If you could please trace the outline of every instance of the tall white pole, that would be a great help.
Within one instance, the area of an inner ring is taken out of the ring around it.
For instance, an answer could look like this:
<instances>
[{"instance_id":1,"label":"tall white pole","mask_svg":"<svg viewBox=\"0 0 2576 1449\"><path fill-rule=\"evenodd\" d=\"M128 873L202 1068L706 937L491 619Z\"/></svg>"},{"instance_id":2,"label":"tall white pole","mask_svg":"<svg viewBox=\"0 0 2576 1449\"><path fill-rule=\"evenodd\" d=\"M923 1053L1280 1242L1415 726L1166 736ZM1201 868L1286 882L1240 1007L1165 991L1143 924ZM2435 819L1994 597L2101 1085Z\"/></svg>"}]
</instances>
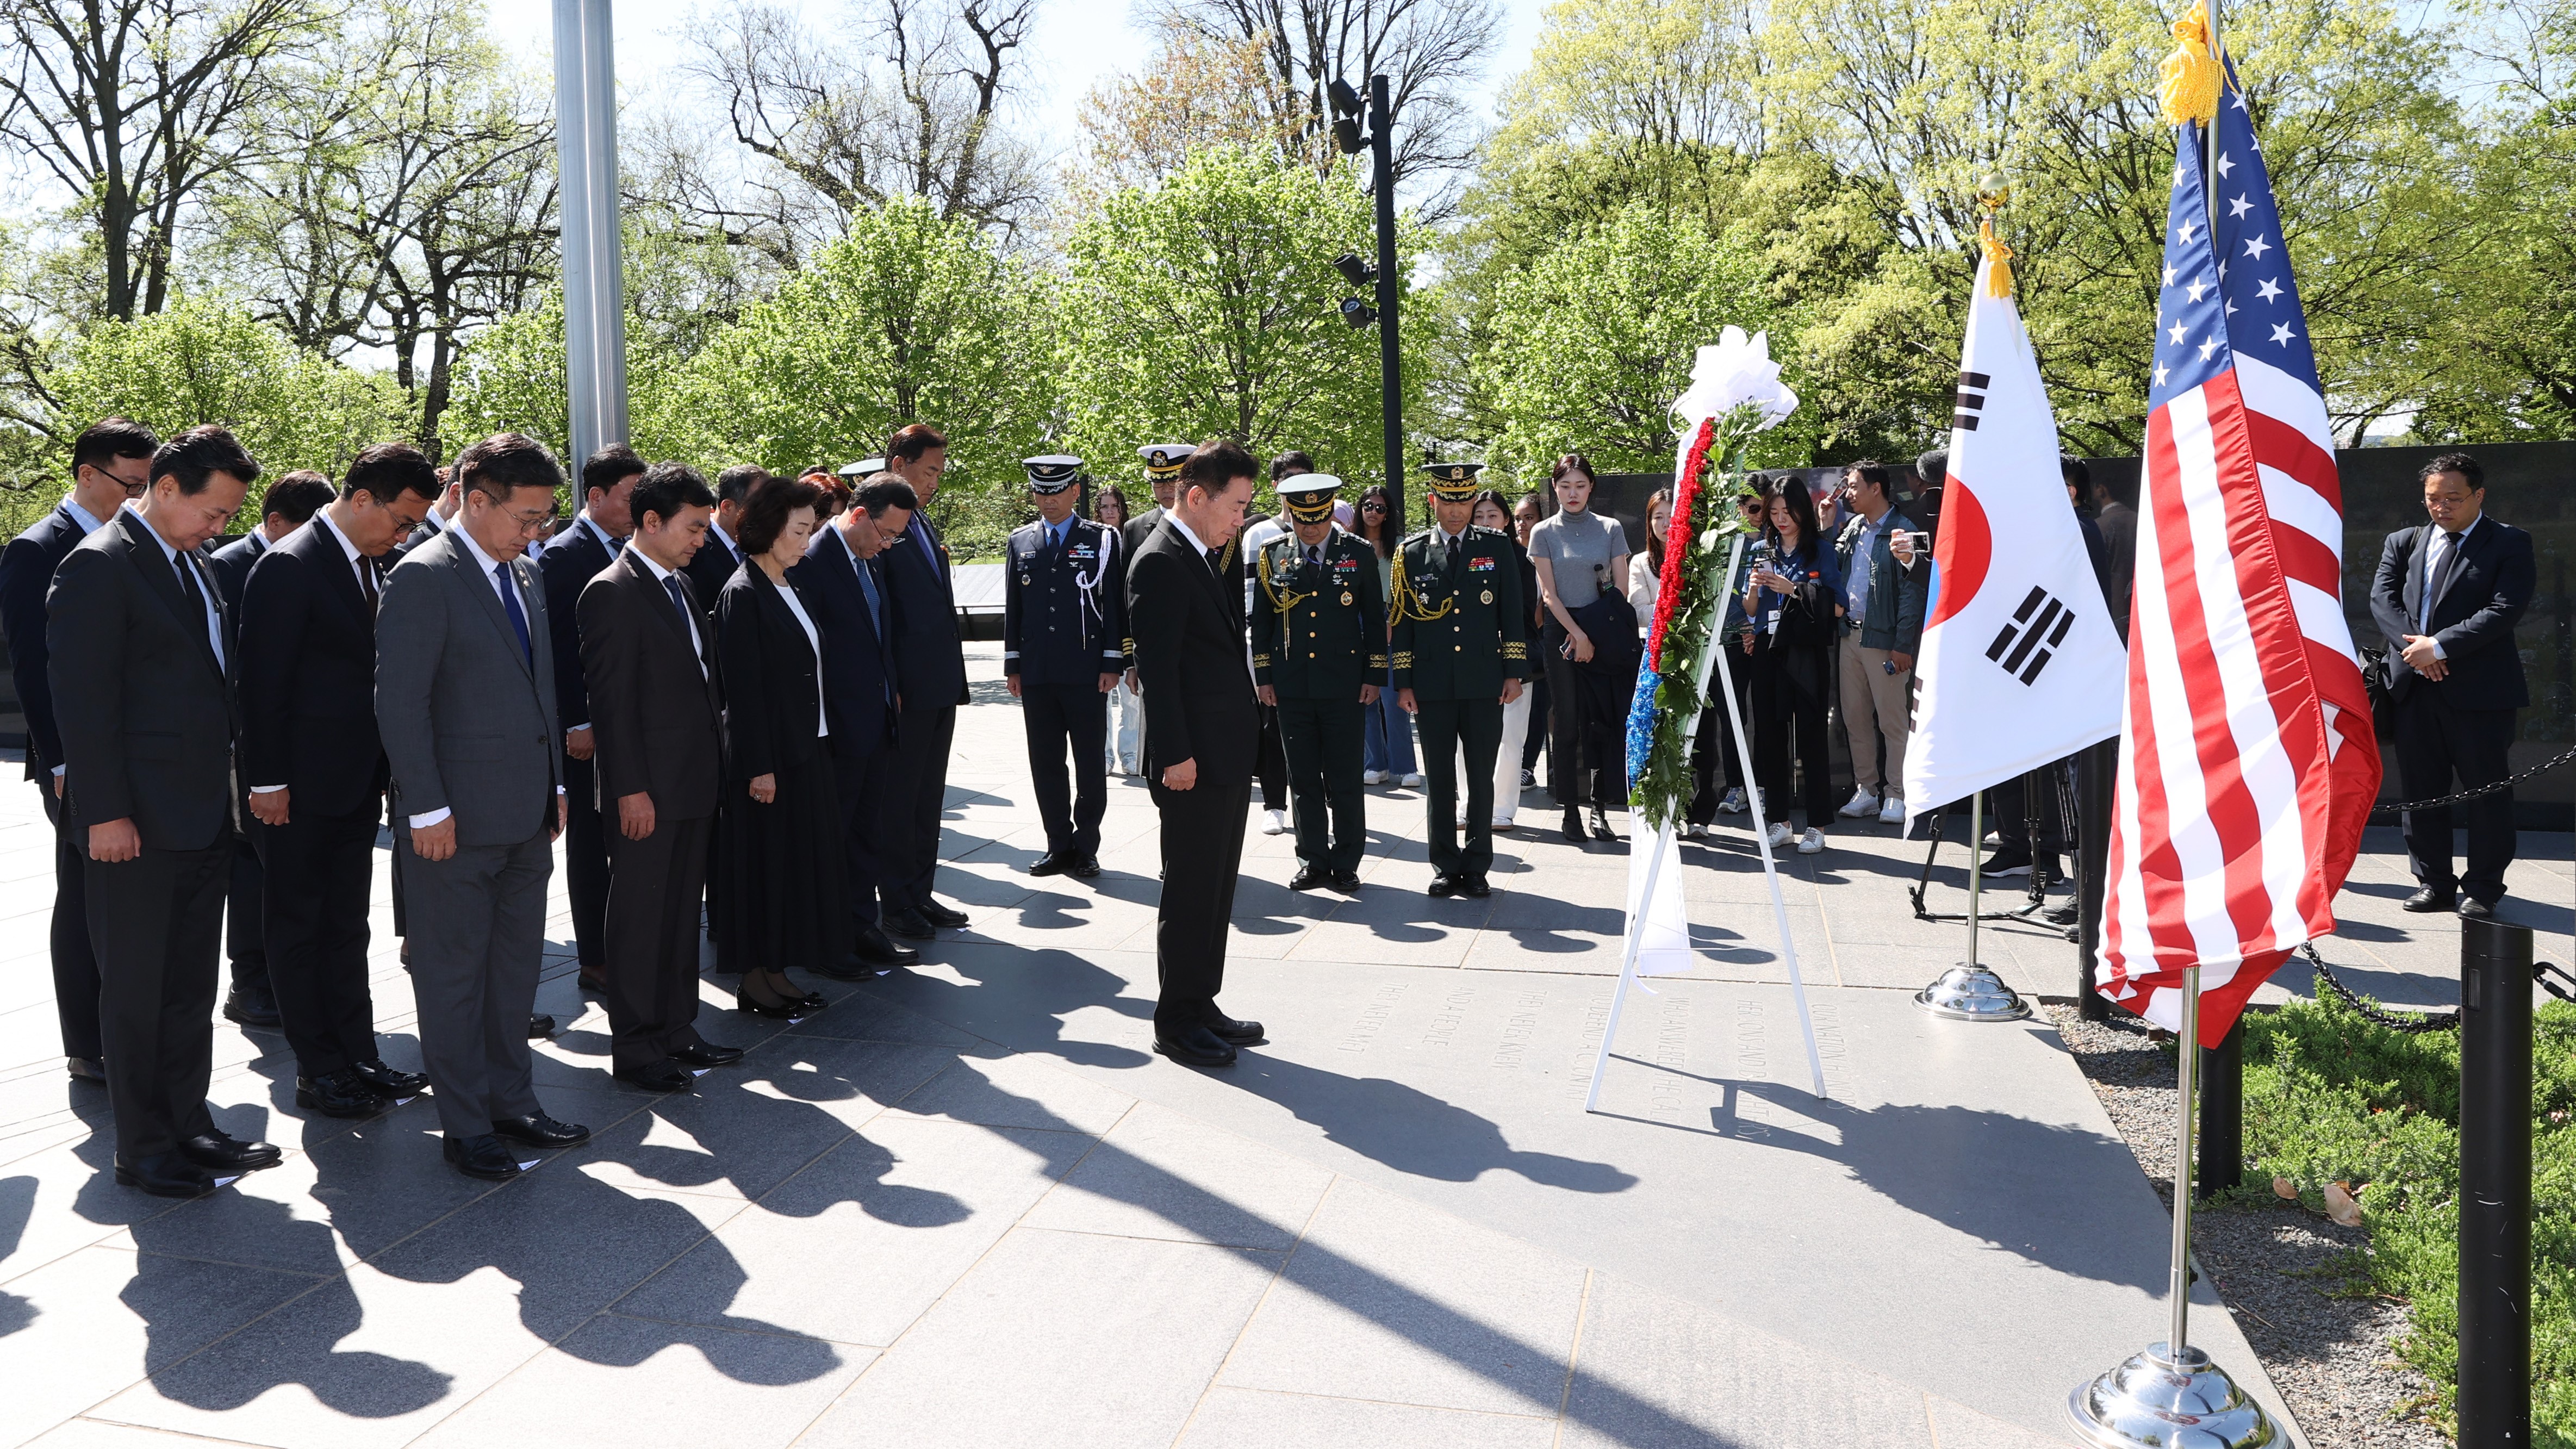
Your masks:
<instances>
[{"instance_id":1,"label":"tall white pole","mask_svg":"<svg viewBox=\"0 0 2576 1449\"><path fill-rule=\"evenodd\" d=\"M605 444L626 438L626 377L622 325L622 265L611 0L554 0L559 195L566 331L567 439L573 463Z\"/></svg>"}]
</instances>

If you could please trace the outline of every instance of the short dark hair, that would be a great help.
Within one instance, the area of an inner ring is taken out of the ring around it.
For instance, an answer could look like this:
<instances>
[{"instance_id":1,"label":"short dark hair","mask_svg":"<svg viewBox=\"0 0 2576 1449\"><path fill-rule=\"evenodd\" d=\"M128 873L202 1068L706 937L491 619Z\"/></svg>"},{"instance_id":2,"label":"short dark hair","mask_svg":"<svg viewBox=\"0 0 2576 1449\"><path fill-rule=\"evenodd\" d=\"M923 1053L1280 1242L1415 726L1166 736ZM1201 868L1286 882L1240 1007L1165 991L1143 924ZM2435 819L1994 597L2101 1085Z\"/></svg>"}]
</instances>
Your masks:
<instances>
[{"instance_id":1,"label":"short dark hair","mask_svg":"<svg viewBox=\"0 0 2576 1449\"><path fill-rule=\"evenodd\" d=\"M188 430L161 445L153 454L148 480L155 485L163 476L176 477L183 495L193 496L204 491L213 473L223 472L247 485L259 478L260 466L225 427L208 423Z\"/></svg>"},{"instance_id":2,"label":"short dark hair","mask_svg":"<svg viewBox=\"0 0 2576 1449\"><path fill-rule=\"evenodd\" d=\"M580 504L586 508L592 491L610 492L628 477L646 472L649 465L626 443L612 443L597 450L582 463L580 472L582 489Z\"/></svg>"},{"instance_id":3,"label":"short dark hair","mask_svg":"<svg viewBox=\"0 0 2576 1449\"><path fill-rule=\"evenodd\" d=\"M2089 464L2083 459L2070 455L2061 455L2061 473L2064 483L2069 487L2075 489L2083 501L2090 501L2093 492Z\"/></svg>"},{"instance_id":4,"label":"short dark hair","mask_svg":"<svg viewBox=\"0 0 2576 1449\"><path fill-rule=\"evenodd\" d=\"M120 416L112 416L93 423L80 434L73 447L72 464L75 474L81 467L97 467L117 458L151 458L161 445L149 427Z\"/></svg>"},{"instance_id":5,"label":"short dark hair","mask_svg":"<svg viewBox=\"0 0 2576 1449\"><path fill-rule=\"evenodd\" d=\"M1918 478L1921 482L1932 487L1942 487L1945 481L1949 456L1946 449L1926 451L1918 457L1915 465Z\"/></svg>"},{"instance_id":6,"label":"short dark hair","mask_svg":"<svg viewBox=\"0 0 2576 1449\"><path fill-rule=\"evenodd\" d=\"M1846 482L1857 483L1866 482L1876 487L1883 497L1892 501L1894 496L1892 472L1888 466L1871 460L1864 460L1849 464L1842 471Z\"/></svg>"},{"instance_id":7,"label":"short dark hair","mask_svg":"<svg viewBox=\"0 0 2576 1449\"><path fill-rule=\"evenodd\" d=\"M1591 461L1583 454L1570 452L1559 457L1552 466L1550 477L1551 486L1562 481L1569 473L1580 472L1588 482L1598 487L1597 474Z\"/></svg>"},{"instance_id":8,"label":"short dark hair","mask_svg":"<svg viewBox=\"0 0 2576 1449\"><path fill-rule=\"evenodd\" d=\"M1183 490L1196 486L1212 496L1223 492L1234 479L1253 479L1261 476L1262 468L1244 446L1229 439L1215 438L1200 444L1182 465L1177 486Z\"/></svg>"},{"instance_id":9,"label":"short dark hair","mask_svg":"<svg viewBox=\"0 0 2576 1449\"><path fill-rule=\"evenodd\" d=\"M480 492L496 503L507 504L515 489L533 487L557 490L565 483L561 465L543 444L524 434L507 431L476 442L460 453L453 467L453 476L461 481L468 492Z\"/></svg>"},{"instance_id":10,"label":"short dark hair","mask_svg":"<svg viewBox=\"0 0 2576 1449\"><path fill-rule=\"evenodd\" d=\"M633 526L640 531L647 512L669 524L684 507L714 508L717 499L697 471L683 462L665 461L650 464L629 497Z\"/></svg>"},{"instance_id":11,"label":"short dark hair","mask_svg":"<svg viewBox=\"0 0 2576 1449\"><path fill-rule=\"evenodd\" d=\"M1274 483L1294 472L1312 473L1316 471L1316 466L1311 456L1303 450L1290 449L1275 456L1269 465L1269 477Z\"/></svg>"},{"instance_id":12,"label":"short dark hair","mask_svg":"<svg viewBox=\"0 0 2576 1449\"><path fill-rule=\"evenodd\" d=\"M801 507L819 510L826 490L812 483L763 474L748 486L737 534L743 552L747 555L766 554L783 531L793 511Z\"/></svg>"},{"instance_id":13,"label":"short dark hair","mask_svg":"<svg viewBox=\"0 0 2576 1449\"><path fill-rule=\"evenodd\" d=\"M315 470L295 470L279 477L264 492L260 505L262 522L269 517L282 515L292 524L300 526L309 521L313 514L334 500L335 493L326 476Z\"/></svg>"},{"instance_id":14,"label":"short dark hair","mask_svg":"<svg viewBox=\"0 0 2576 1449\"><path fill-rule=\"evenodd\" d=\"M919 505L918 496L909 483L897 478L880 475L857 489L854 504L874 519L890 507L898 507L908 511L918 511Z\"/></svg>"},{"instance_id":15,"label":"short dark hair","mask_svg":"<svg viewBox=\"0 0 2576 1449\"><path fill-rule=\"evenodd\" d=\"M2437 455L2425 463L2419 473L2419 484L2426 482L2439 473L2452 472L2461 474L2472 492L2483 491L2483 466L2470 454L2454 451Z\"/></svg>"},{"instance_id":16,"label":"short dark hair","mask_svg":"<svg viewBox=\"0 0 2576 1449\"><path fill-rule=\"evenodd\" d=\"M719 473L715 486L715 494L719 501L744 502L757 483L771 476L766 470L755 464L742 463L729 466Z\"/></svg>"},{"instance_id":17,"label":"short dark hair","mask_svg":"<svg viewBox=\"0 0 2576 1449\"><path fill-rule=\"evenodd\" d=\"M887 445L885 456L889 463L899 461L907 464L917 462L932 448L946 448L948 439L928 423L914 422L897 430Z\"/></svg>"},{"instance_id":18,"label":"short dark hair","mask_svg":"<svg viewBox=\"0 0 2576 1449\"><path fill-rule=\"evenodd\" d=\"M420 449L405 443L384 443L371 446L360 453L345 473L341 497L347 498L363 491L380 504L389 504L407 491L435 502L445 489L438 470Z\"/></svg>"}]
</instances>

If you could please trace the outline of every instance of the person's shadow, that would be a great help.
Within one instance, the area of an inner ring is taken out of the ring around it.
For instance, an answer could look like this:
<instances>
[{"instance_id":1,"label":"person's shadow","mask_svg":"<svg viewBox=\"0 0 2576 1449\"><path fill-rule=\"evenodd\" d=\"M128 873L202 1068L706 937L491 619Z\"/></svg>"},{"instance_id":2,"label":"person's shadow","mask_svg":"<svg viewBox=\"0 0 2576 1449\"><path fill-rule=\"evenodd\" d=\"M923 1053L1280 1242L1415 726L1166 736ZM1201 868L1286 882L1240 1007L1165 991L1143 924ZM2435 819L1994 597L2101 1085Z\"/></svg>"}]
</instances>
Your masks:
<instances>
[{"instance_id":1,"label":"person's shadow","mask_svg":"<svg viewBox=\"0 0 2576 1449\"><path fill-rule=\"evenodd\" d=\"M37 1194L38 1179L29 1175L0 1179L0 1263L6 1263L16 1252L32 1217ZM28 1328L39 1316L32 1301L20 1295L0 1290L0 1338Z\"/></svg>"},{"instance_id":2,"label":"person's shadow","mask_svg":"<svg viewBox=\"0 0 2576 1449\"><path fill-rule=\"evenodd\" d=\"M1638 1179L1610 1164L1512 1148L1494 1122L1407 1085L1386 1078L1345 1076L1249 1050L1239 1058L1231 1083L1290 1110L1296 1117L1322 1129L1329 1140L1400 1172L1444 1181L1471 1182L1494 1170L1514 1171L1533 1183L1582 1193L1624 1192Z\"/></svg>"},{"instance_id":3,"label":"person's shadow","mask_svg":"<svg viewBox=\"0 0 2576 1449\"><path fill-rule=\"evenodd\" d=\"M989 949L956 952L944 965L964 979L956 984L926 974L902 972L850 994L800 1028L800 1033L823 1036L857 1028L854 1019L870 1000L883 1001L1021 1051L1041 1053L1075 1065L1125 1069L1149 1065L1152 1058L1134 1048L1064 1036L1064 1020L1078 1011L1099 1006L1138 1021L1151 1017L1151 1000L1125 995L1126 979L1074 952L1052 949L997 951Z\"/></svg>"}]
</instances>

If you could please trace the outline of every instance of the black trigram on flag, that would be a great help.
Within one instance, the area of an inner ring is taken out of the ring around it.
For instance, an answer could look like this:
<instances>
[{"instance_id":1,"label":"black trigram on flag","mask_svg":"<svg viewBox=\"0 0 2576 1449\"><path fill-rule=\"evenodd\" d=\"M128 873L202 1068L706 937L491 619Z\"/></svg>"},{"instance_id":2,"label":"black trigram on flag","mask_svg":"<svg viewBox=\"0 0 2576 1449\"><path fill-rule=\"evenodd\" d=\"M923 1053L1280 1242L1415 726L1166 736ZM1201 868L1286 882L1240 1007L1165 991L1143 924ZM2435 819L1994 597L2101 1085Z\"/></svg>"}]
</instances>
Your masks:
<instances>
[{"instance_id":1,"label":"black trigram on flag","mask_svg":"<svg viewBox=\"0 0 2576 1449\"><path fill-rule=\"evenodd\" d=\"M2073 611L2035 585L1987 650L1985 655L2027 685L2033 684L2069 632L2074 618Z\"/></svg>"},{"instance_id":2,"label":"black trigram on flag","mask_svg":"<svg viewBox=\"0 0 2576 1449\"><path fill-rule=\"evenodd\" d=\"M1954 426L1959 429L1972 431L1977 429L1986 391L1991 381L1989 374L1961 371L1959 377L1954 416Z\"/></svg>"}]
</instances>

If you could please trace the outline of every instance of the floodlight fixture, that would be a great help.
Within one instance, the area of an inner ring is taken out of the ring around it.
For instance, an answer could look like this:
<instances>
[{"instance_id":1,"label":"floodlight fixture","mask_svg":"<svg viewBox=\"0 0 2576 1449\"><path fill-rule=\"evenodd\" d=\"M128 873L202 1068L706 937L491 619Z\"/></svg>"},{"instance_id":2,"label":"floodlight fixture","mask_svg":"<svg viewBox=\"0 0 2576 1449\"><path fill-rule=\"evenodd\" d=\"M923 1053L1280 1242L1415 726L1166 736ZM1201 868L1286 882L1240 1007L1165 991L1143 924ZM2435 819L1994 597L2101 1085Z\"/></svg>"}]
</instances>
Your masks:
<instances>
[{"instance_id":1,"label":"floodlight fixture","mask_svg":"<svg viewBox=\"0 0 2576 1449\"><path fill-rule=\"evenodd\" d=\"M1333 259L1332 265L1351 286L1357 288L1370 286L1376 280L1377 272L1355 252L1347 252Z\"/></svg>"},{"instance_id":2,"label":"floodlight fixture","mask_svg":"<svg viewBox=\"0 0 2576 1449\"><path fill-rule=\"evenodd\" d=\"M1343 299L1338 309L1344 321L1356 330L1365 329L1376 320L1377 314L1375 309L1355 297Z\"/></svg>"},{"instance_id":3,"label":"floodlight fixture","mask_svg":"<svg viewBox=\"0 0 2576 1449\"><path fill-rule=\"evenodd\" d=\"M1331 130L1336 148L1341 154L1354 155L1366 149L1368 143L1362 135L1359 124L1356 120L1345 117L1337 119L1332 123Z\"/></svg>"},{"instance_id":4,"label":"floodlight fixture","mask_svg":"<svg viewBox=\"0 0 2576 1449\"><path fill-rule=\"evenodd\" d=\"M1345 80L1337 78L1329 82L1328 95L1331 107L1339 115L1356 118L1363 114L1363 104L1357 91Z\"/></svg>"}]
</instances>

